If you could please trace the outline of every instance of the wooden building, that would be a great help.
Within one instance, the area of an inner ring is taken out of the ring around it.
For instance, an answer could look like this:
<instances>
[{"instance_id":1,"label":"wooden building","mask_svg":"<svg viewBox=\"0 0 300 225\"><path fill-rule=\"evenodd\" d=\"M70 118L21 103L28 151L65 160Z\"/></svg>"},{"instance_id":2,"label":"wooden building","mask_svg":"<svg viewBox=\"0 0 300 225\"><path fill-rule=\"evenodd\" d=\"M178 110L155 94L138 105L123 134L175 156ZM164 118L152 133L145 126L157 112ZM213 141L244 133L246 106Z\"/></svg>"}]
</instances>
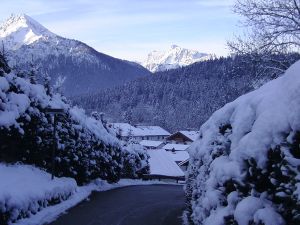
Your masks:
<instances>
[{"instance_id":1,"label":"wooden building","mask_svg":"<svg viewBox=\"0 0 300 225\"><path fill-rule=\"evenodd\" d=\"M166 139L168 143L179 144L190 144L195 141L198 137L199 135L199 131L179 131L174 133L168 137Z\"/></svg>"}]
</instances>

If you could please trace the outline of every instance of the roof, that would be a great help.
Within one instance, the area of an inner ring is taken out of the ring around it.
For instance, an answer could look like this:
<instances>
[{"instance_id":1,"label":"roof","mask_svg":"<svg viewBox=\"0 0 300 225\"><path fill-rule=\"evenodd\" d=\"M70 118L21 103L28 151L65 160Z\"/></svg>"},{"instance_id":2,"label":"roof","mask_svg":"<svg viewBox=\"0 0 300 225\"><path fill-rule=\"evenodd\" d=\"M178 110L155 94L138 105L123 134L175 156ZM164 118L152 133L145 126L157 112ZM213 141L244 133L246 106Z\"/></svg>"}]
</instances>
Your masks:
<instances>
[{"instance_id":1,"label":"roof","mask_svg":"<svg viewBox=\"0 0 300 225\"><path fill-rule=\"evenodd\" d=\"M168 153L173 160L173 161L177 162L181 162L185 161L189 159L189 153L186 151L177 151L173 152L169 151L166 153Z\"/></svg>"},{"instance_id":2,"label":"roof","mask_svg":"<svg viewBox=\"0 0 300 225\"><path fill-rule=\"evenodd\" d=\"M198 137L200 133L199 131L178 131L181 133L185 136L192 140L193 141L195 141Z\"/></svg>"},{"instance_id":3,"label":"roof","mask_svg":"<svg viewBox=\"0 0 300 225\"><path fill-rule=\"evenodd\" d=\"M140 143L140 145L147 147L157 147L161 145L162 144L164 143L160 141L145 140L142 140Z\"/></svg>"},{"instance_id":4,"label":"roof","mask_svg":"<svg viewBox=\"0 0 300 225\"><path fill-rule=\"evenodd\" d=\"M137 126L133 126L127 123L112 123L112 128L117 132L121 131L120 135L124 137L129 136L169 136L170 134L169 132L162 128L158 126L143 126L139 125Z\"/></svg>"},{"instance_id":5,"label":"roof","mask_svg":"<svg viewBox=\"0 0 300 225\"><path fill-rule=\"evenodd\" d=\"M156 175L175 176L184 176L184 173L171 157L166 151L162 149L157 149L159 150L147 150L148 155L149 153L150 159L149 157L150 173L152 175Z\"/></svg>"},{"instance_id":6,"label":"roof","mask_svg":"<svg viewBox=\"0 0 300 225\"><path fill-rule=\"evenodd\" d=\"M189 146L190 148L190 145L178 144L167 144L161 148L164 148L162 149L169 150L173 150L173 149L177 151L183 151L187 149Z\"/></svg>"}]
</instances>

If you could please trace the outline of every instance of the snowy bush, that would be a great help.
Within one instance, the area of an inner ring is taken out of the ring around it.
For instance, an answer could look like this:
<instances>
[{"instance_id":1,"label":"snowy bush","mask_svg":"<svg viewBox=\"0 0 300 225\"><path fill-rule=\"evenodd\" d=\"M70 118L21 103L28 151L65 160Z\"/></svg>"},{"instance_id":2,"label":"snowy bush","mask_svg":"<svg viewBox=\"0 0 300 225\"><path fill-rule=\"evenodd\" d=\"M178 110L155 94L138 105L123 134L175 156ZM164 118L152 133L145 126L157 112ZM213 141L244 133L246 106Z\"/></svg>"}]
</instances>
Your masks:
<instances>
[{"instance_id":1,"label":"snowy bush","mask_svg":"<svg viewBox=\"0 0 300 225\"><path fill-rule=\"evenodd\" d=\"M193 145L190 150L190 165L188 169L186 189L187 207L184 216L184 224L207 224L211 225L232 224L246 225L251 224L279 225L286 224L300 224L300 82L300 60L286 71L283 76L266 84L260 88L243 96L228 104L214 113L211 117L200 129L200 138Z\"/></svg>"},{"instance_id":2,"label":"snowy bush","mask_svg":"<svg viewBox=\"0 0 300 225\"><path fill-rule=\"evenodd\" d=\"M56 176L67 176L75 178L79 184L84 183L96 178L100 178L112 182L116 182L120 178L124 160L121 145L118 139L106 129L101 121L91 117L88 117L82 109L71 106L65 98L59 94L51 92L51 89L38 84L31 83L30 79L26 79L19 77L12 72L7 75L8 70L3 70L2 75L0 73L0 161L11 162L21 161L27 164L32 164L47 169L49 172L52 167L51 162L53 143L53 133L54 125L50 115L46 115L46 108L61 108L65 112L65 116L59 116L57 120L57 136L56 169ZM140 159L136 158L137 165ZM126 157L130 157L130 151ZM133 153L135 158L137 153ZM132 171L135 173L135 167Z\"/></svg>"},{"instance_id":3,"label":"snowy bush","mask_svg":"<svg viewBox=\"0 0 300 225\"><path fill-rule=\"evenodd\" d=\"M122 169L122 177L129 178L138 178L142 176L144 174L148 174L149 172L149 166L148 162L149 156L142 146L138 144L131 143L124 145L124 150L122 151L123 161L124 159L123 165L124 165Z\"/></svg>"},{"instance_id":4,"label":"snowy bush","mask_svg":"<svg viewBox=\"0 0 300 225\"><path fill-rule=\"evenodd\" d=\"M75 180L70 178L56 178L51 181L51 175L45 172L31 166L21 165L10 165L0 164L0 224L4 225L17 220L28 217L32 214L34 214L46 207L52 205L57 204L67 199L76 192L77 185Z\"/></svg>"}]
</instances>

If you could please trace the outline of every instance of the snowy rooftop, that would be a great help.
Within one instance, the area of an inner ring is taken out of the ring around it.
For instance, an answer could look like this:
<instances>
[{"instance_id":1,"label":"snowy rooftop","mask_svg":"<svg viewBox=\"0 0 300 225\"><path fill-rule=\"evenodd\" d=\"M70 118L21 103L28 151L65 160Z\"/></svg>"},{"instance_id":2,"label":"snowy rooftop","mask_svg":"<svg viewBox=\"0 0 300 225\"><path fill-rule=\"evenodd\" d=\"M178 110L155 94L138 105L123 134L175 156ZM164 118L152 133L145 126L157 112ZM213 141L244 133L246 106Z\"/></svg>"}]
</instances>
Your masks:
<instances>
[{"instance_id":1,"label":"snowy rooftop","mask_svg":"<svg viewBox=\"0 0 300 225\"><path fill-rule=\"evenodd\" d=\"M181 133L185 136L192 140L193 141L195 141L198 137L200 133L199 131L178 131Z\"/></svg>"},{"instance_id":2,"label":"snowy rooftop","mask_svg":"<svg viewBox=\"0 0 300 225\"><path fill-rule=\"evenodd\" d=\"M161 149L157 150L149 150L147 151L150 157L149 161L150 169L150 174L152 175L156 175L175 176L184 176L184 173L171 157L165 150Z\"/></svg>"},{"instance_id":3,"label":"snowy rooftop","mask_svg":"<svg viewBox=\"0 0 300 225\"><path fill-rule=\"evenodd\" d=\"M145 140L143 140L139 143L143 146L148 147L157 147L161 145L162 144L164 143L160 141Z\"/></svg>"},{"instance_id":4,"label":"snowy rooftop","mask_svg":"<svg viewBox=\"0 0 300 225\"><path fill-rule=\"evenodd\" d=\"M174 150L172 149L179 151L183 151L187 149L189 146L190 148L190 145L178 144L167 144L161 148L164 148L162 149L169 150Z\"/></svg>"},{"instance_id":5,"label":"snowy rooftop","mask_svg":"<svg viewBox=\"0 0 300 225\"><path fill-rule=\"evenodd\" d=\"M127 123L112 123L112 128L123 137L130 136L169 136L170 134L169 132L158 126L143 126L137 125L139 126L133 126Z\"/></svg>"},{"instance_id":6,"label":"snowy rooftop","mask_svg":"<svg viewBox=\"0 0 300 225\"><path fill-rule=\"evenodd\" d=\"M169 151L167 152L169 155L173 160L173 161L177 162L181 162L185 161L189 159L189 155L187 151L177 151L173 152Z\"/></svg>"}]
</instances>

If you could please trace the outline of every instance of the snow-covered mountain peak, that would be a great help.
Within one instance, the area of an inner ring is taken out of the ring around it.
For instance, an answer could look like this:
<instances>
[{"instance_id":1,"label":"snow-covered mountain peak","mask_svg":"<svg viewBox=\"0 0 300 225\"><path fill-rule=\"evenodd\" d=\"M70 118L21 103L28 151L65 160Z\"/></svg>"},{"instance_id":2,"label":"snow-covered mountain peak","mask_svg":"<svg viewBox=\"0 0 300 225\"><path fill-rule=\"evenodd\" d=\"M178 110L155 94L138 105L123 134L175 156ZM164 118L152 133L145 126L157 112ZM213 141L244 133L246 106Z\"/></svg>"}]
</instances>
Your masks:
<instances>
[{"instance_id":1,"label":"snow-covered mountain peak","mask_svg":"<svg viewBox=\"0 0 300 225\"><path fill-rule=\"evenodd\" d=\"M165 51L153 51L148 54L147 58L144 62L140 63L146 68L152 72L155 72L167 70L189 65L196 62L206 60L211 57L211 55L204 53L199 52L195 50L186 49L179 46L172 44L169 49Z\"/></svg>"},{"instance_id":2,"label":"snow-covered mountain peak","mask_svg":"<svg viewBox=\"0 0 300 225\"><path fill-rule=\"evenodd\" d=\"M172 46L171 44L171 49L180 48L178 45L173 44Z\"/></svg>"},{"instance_id":3,"label":"snow-covered mountain peak","mask_svg":"<svg viewBox=\"0 0 300 225\"><path fill-rule=\"evenodd\" d=\"M24 14L18 15L11 15L11 17L7 19L4 23L0 25L0 41L5 41L5 47L9 49L17 49L24 45L28 45L33 43L42 38L46 39L55 36L55 35L43 26L36 21L30 17Z\"/></svg>"}]
</instances>

